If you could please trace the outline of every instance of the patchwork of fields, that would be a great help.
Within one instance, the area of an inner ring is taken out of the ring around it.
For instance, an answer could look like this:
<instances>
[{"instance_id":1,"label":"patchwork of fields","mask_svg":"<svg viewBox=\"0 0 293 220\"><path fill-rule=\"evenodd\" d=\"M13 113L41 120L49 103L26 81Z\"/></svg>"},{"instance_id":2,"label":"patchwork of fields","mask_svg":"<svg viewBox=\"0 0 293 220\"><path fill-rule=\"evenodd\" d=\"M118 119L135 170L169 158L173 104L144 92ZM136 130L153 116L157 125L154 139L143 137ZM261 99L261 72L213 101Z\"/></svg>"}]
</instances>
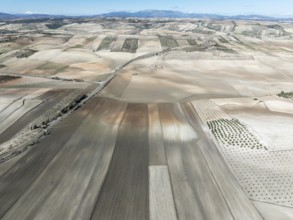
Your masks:
<instances>
[{"instance_id":1,"label":"patchwork of fields","mask_svg":"<svg viewBox=\"0 0 293 220\"><path fill-rule=\"evenodd\" d=\"M236 21L140 19L84 19L50 19L31 22L24 20L0 22L0 219L106 219L153 220L178 219L269 220L293 218L293 163L293 102L292 98L293 86L293 28L291 23Z\"/></svg>"}]
</instances>

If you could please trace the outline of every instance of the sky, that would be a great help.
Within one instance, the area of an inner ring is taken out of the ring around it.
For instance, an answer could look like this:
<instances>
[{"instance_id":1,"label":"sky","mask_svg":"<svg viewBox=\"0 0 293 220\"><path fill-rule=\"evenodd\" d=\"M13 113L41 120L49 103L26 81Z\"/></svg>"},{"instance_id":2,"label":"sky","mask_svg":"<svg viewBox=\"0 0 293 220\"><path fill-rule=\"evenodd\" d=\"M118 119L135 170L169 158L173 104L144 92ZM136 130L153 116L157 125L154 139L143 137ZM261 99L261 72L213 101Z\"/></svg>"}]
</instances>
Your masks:
<instances>
[{"instance_id":1,"label":"sky","mask_svg":"<svg viewBox=\"0 0 293 220\"><path fill-rule=\"evenodd\" d=\"M185 12L204 13L211 13L227 15L252 14L257 14L275 16L293 16L293 0L212 0L149 0L145 1L139 0L125 0L121 1L115 0L0 0L0 12L11 13L37 13L52 14L75 15L90 15L99 14L112 11L134 11L151 9L164 10L176 10Z\"/></svg>"}]
</instances>

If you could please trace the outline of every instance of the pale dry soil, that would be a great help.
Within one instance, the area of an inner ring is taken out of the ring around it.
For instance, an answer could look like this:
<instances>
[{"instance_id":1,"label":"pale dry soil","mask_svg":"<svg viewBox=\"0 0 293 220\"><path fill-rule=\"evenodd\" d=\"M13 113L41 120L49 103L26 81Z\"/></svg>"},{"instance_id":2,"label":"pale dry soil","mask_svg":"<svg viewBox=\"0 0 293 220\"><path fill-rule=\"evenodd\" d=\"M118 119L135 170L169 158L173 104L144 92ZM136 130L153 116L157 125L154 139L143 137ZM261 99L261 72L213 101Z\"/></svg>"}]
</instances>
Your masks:
<instances>
[{"instance_id":1,"label":"pale dry soil","mask_svg":"<svg viewBox=\"0 0 293 220\"><path fill-rule=\"evenodd\" d=\"M281 91L292 92L293 84L293 35L292 23L241 21L138 19L117 19L80 18L51 20L2 22L0 26L0 75L22 76L0 84L0 153L16 150L11 159L0 164L0 219L100 219L159 220L163 219L242 220L291 220L292 213L293 104L293 100L276 97ZM76 110L61 116L59 106L76 93L89 95L88 100ZM41 120L47 115L59 115L47 128L26 128L36 119ZM208 126L212 122L229 134L230 143L219 138ZM47 133L32 146L28 145L20 151L17 146L32 140L29 135L36 134L39 130ZM253 141L248 145L243 132ZM254 143L262 143L261 147L254 147Z\"/></svg>"}]
</instances>

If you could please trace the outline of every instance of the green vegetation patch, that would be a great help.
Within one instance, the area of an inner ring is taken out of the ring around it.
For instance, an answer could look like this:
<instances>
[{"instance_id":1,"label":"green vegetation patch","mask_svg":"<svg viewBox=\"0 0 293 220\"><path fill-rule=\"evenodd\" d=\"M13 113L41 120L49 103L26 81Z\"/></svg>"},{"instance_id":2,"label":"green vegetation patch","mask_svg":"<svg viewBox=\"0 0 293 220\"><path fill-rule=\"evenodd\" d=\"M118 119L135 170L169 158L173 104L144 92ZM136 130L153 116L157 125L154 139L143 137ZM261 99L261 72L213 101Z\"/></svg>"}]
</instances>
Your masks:
<instances>
[{"instance_id":1,"label":"green vegetation patch","mask_svg":"<svg viewBox=\"0 0 293 220\"><path fill-rule=\"evenodd\" d=\"M229 43L229 41L228 41L224 38L222 36L217 39L222 43Z\"/></svg>"},{"instance_id":2,"label":"green vegetation patch","mask_svg":"<svg viewBox=\"0 0 293 220\"><path fill-rule=\"evenodd\" d=\"M205 51L206 49L206 48L202 46L195 46L191 47L184 48L182 49L186 52L190 52Z\"/></svg>"},{"instance_id":3,"label":"green vegetation patch","mask_svg":"<svg viewBox=\"0 0 293 220\"><path fill-rule=\"evenodd\" d=\"M293 92L286 92L282 91L281 93L277 94L279 97L290 99L293 99Z\"/></svg>"},{"instance_id":4,"label":"green vegetation patch","mask_svg":"<svg viewBox=\"0 0 293 220\"><path fill-rule=\"evenodd\" d=\"M78 44L71 47L69 48L72 49L78 49L83 48L83 46L90 43L96 39L96 37L89 37L91 38L86 38L84 43L82 44Z\"/></svg>"},{"instance_id":5,"label":"green vegetation patch","mask_svg":"<svg viewBox=\"0 0 293 220\"><path fill-rule=\"evenodd\" d=\"M123 52L136 53L136 51L138 48L138 39L134 38L127 38L124 42L124 43L121 50Z\"/></svg>"},{"instance_id":6,"label":"green vegetation patch","mask_svg":"<svg viewBox=\"0 0 293 220\"><path fill-rule=\"evenodd\" d=\"M96 36L92 36L94 37L87 38L85 44L87 44L94 41L97 37Z\"/></svg>"},{"instance_id":7,"label":"green vegetation patch","mask_svg":"<svg viewBox=\"0 0 293 220\"><path fill-rule=\"evenodd\" d=\"M195 39L187 39L188 44L191 46L197 46L198 45Z\"/></svg>"},{"instance_id":8,"label":"green vegetation patch","mask_svg":"<svg viewBox=\"0 0 293 220\"><path fill-rule=\"evenodd\" d=\"M209 23L209 25L208 23L206 27L212 30L219 31L221 30L222 26L221 25Z\"/></svg>"},{"instance_id":9,"label":"green vegetation patch","mask_svg":"<svg viewBox=\"0 0 293 220\"><path fill-rule=\"evenodd\" d=\"M0 43L6 43L17 42L15 41L19 38L11 36L6 36L8 37L4 37L0 38Z\"/></svg>"},{"instance_id":10,"label":"green vegetation patch","mask_svg":"<svg viewBox=\"0 0 293 220\"><path fill-rule=\"evenodd\" d=\"M214 34L214 33L215 32L210 29L205 29L201 27L200 28L196 28L191 31L194 33L196 33L209 35Z\"/></svg>"},{"instance_id":11,"label":"green vegetation patch","mask_svg":"<svg viewBox=\"0 0 293 220\"><path fill-rule=\"evenodd\" d=\"M16 76L4 75L0 75L0 84L3 83L13 80L21 78L20 76Z\"/></svg>"},{"instance_id":12,"label":"green vegetation patch","mask_svg":"<svg viewBox=\"0 0 293 220\"><path fill-rule=\"evenodd\" d=\"M117 39L117 37L115 36L106 36L102 41L99 46L97 50L110 50L111 48L112 43L114 43Z\"/></svg>"},{"instance_id":13,"label":"green vegetation patch","mask_svg":"<svg viewBox=\"0 0 293 220\"><path fill-rule=\"evenodd\" d=\"M27 58L39 51L36 50L30 49L26 49L22 51L15 57L20 58Z\"/></svg>"},{"instance_id":14,"label":"green vegetation patch","mask_svg":"<svg viewBox=\"0 0 293 220\"><path fill-rule=\"evenodd\" d=\"M235 50L222 46L218 45L214 47L217 49L217 50L225 52L225 53L229 53L238 54Z\"/></svg>"},{"instance_id":15,"label":"green vegetation patch","mask_svg":"<svg viewBox=\"0 0 293 220\"><path fill-rule=\"evenodd\" d=\"M78 44L76 45L71 47L71 49L75 49L82 48L84 46L80 44Z\"/></svg>"},{"instance_id":16,"label":"green vegetation patch","mask_svg":"<svg viewBox=\"0 0 293 220\"><path fill-rule=\"evenodd\" d=\"M252 37L261 37L263 31L263 27L257 26L255 27L253 27L250 29L245 30L240 33L243 35L244 35Z\"/></svg>"},{"instance_id":17,"label":"green vegetation patch","mask_svg":"<svg viewBox=\"0 0 293 220\"><path fill-rule=\"evenodd\" d=\"M179 45L177 41L171 37L165 36L159 36L159 39L162 47L165 48L170 48L179 47Z\"/></svg>"},{"instance_id":18,"label":"green vegetation patch","mask_svg":"<svg viewBox=\"0 0 293 220\"><path fill-rule=\"evenodd\" d=\"M64 26L65 25L67 24L59 22L58 22L54 22L56 23L46 24L46 27L50 28L48 29L53 29L54 30Z\"/></svg>"},{"instance_id":19,"label":"green vegetation patch","mask_svg":"<svg viewBox=\"0 0 293 220\"><path fill-rule=\"evenodd\" d=\"M221 143L225 145L225 146L238 147L242 148L257 149L255 150L262 149L267 150L266 146L260 143L259 139L250 131L249 132L248 128L237 119L234 118L230 120L228 119L221 119L207 122L207 124L209 128L219 143Z\"/></svg>"},{"instance_id":20,"label":"green vegetation patch","mask_svg":"<svg viewBox=\"0 0 293 220\"><path fill-rule=\"evenodd\" d=\"M43 70L45 73L45 75L54 75L64 71L69 67L66 65L59 64L57 63L49 62L47 63L46 63L36 68L38 70Z\"/></svg>"},{"instance_id":21,"label":"green vegetation patch","mask_svg":"<svg viewBox=\"0 0 293 220\"><path fill-rule=\"evenodd\" d=\"M272 29L283 30L283 27L279 25L275 24L271 24L273 25L268 25L265 27Z\"/></svg>"}]
</instances>

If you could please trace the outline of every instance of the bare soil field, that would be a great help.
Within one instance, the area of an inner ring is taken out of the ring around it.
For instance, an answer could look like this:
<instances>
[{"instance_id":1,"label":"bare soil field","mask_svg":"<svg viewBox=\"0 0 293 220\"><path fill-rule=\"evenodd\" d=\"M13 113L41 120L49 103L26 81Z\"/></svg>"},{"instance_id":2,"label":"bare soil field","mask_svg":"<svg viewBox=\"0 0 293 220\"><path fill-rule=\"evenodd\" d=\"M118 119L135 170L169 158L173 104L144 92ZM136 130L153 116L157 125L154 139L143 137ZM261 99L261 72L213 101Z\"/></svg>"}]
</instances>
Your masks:
<instances>
[{"instance_id":1,"label":"bare soil field","mask_svg":"<svg viewBox=\"0 0 293 220\"><path fill-rule=\"evenodd\" d=\"M224 219L233 219L233 216L248 217L254 219L262 219L247 198L232 204L232 196L220 193L226 188L220 180L215 180L208 164L213 162L202 154L199 145L204 138L202 130L195 131L189 123L180 104L170 104L148 105L139 103L131 104L96 97L57 125L56 125L51 134L11 166L8 171L1 175L1 205L5 200L5 205L1 206L0 212L2 219L11 219L21 215L23 219L36 218L53 218L71 218L78 219L82 217L97 219L103 215L103 219L149 219L149 209L152 209L152 216L169 216L176 219L175 211L182 218L212 219L219 216ZM155 182L149 182L148 175L149 168L157 173L162 165L169 169L169 173L165 173L165 180L172 188L173 196L165 192L165 188L150 188L159 180L155 178L149 179ZM245 194L230 175L231 179L227 175L226 182L239 198L245 198ZM152 189L165 196L161 200L160 208L153 206L157 196L149 193ZM154 148L149 143L156 144L162 137L164 151ZM159 154L165 154L155 164L149 160ZM157 133L162 135L155 139L148 135ZM154 114L157 119L150 121L148 116ZM43 185L49 182L53 183L44 190ZM160 127L155 128L152 123L160 123ZM16 186L19 190L8 193ZM215 151L214 156L220 158L220 154ZM185 191L186 187L190 188L192 193ZM239 208L230 211L235 205ZM229 174L229 169L223 169ZM95 138L98 130L99 137ZM71 172L65 175L66 170ZM188 181L184 179L187 174ZM164 207L167 201L169 205ZM211 148L216 150L215 145Z\"/></svg>"},{"instance_id":2,"label":"bare soil field","mask_svg":"<svg viewBox=\"0 0 293 220\"><path fill-rule=\"evenodd\" d=\"M292 166L291 162L293 152L291 147L292 143L291 137L290 120L292 120L292 115L283 113L271 112L265 105L266 101L274 100L276 97L260 97L260 98L229 99L209 101L209 105L214 105L213 110L205 103L208 101L195 101L194 105L198 112L202 121L206 123L219 145L219 149L222 155L239 181L247 192L250 198L256 201L260 201L282 206L292 207L292 201L290 195L292 192ZM212 118L208 115L215 115L216 117ZM279 213L281 216L286 214Z\"/></svg>"},{"instance_id":3,"label":"bare soil field","mask_svg":"<svg viewBox=\"0 0 293 220\"><path fill-rule=\"evenodd\" d=\"M167 219L230 220L291 220L293 211L293 169L292 165L293 151L293 92L293 24L288 22L175 19L62 18L33 21L2 21L0 28L0 218L11 220L53 219L158 220Z\"/></svg>"},{"instance_id":4,"label":"bare soil field","mask_svg":"<svg viewBox=\"0 0 293 220\"><path fill-rule=\"evenodd\" d=\"M264 101L265 108L261 109L256 106L256 108L252 107L248 108L228 106L226 109L228 113L239 119L254 129L271 151L292 150L292 146L293 138L292 140L293 130L292 123L293 117L292 113L293 105L286 106L286 101L280 100L276 102L273 97L273 100L268 99ZM271 110L273 105L275 105L277 109ZM267 103L269 103L270 107L267 107ZM262 101L262 99L259 100ZM269 120L266 119L269 118Z\"/></svg>"},{"instance_id":5,"label":"bare soil field","mask_svg":"<svg viewBox=\"0 0 293 220\"><path fill-rule=\"evenodd\" d=\"M34 119L39 117L46 112L46 110L50 109L51 108L63 98L71 92L70 90L55 90L51 90L46 92L39 96L40 97L36 98L42 102L37 106L33 108L33 105L30 110L30 111L27 112L13 123L5 129L3 130L4 127L2 127L2 131L0 135L0 144L5 142L7 141L20 131Z\"/></svg>"}]
</instances>

